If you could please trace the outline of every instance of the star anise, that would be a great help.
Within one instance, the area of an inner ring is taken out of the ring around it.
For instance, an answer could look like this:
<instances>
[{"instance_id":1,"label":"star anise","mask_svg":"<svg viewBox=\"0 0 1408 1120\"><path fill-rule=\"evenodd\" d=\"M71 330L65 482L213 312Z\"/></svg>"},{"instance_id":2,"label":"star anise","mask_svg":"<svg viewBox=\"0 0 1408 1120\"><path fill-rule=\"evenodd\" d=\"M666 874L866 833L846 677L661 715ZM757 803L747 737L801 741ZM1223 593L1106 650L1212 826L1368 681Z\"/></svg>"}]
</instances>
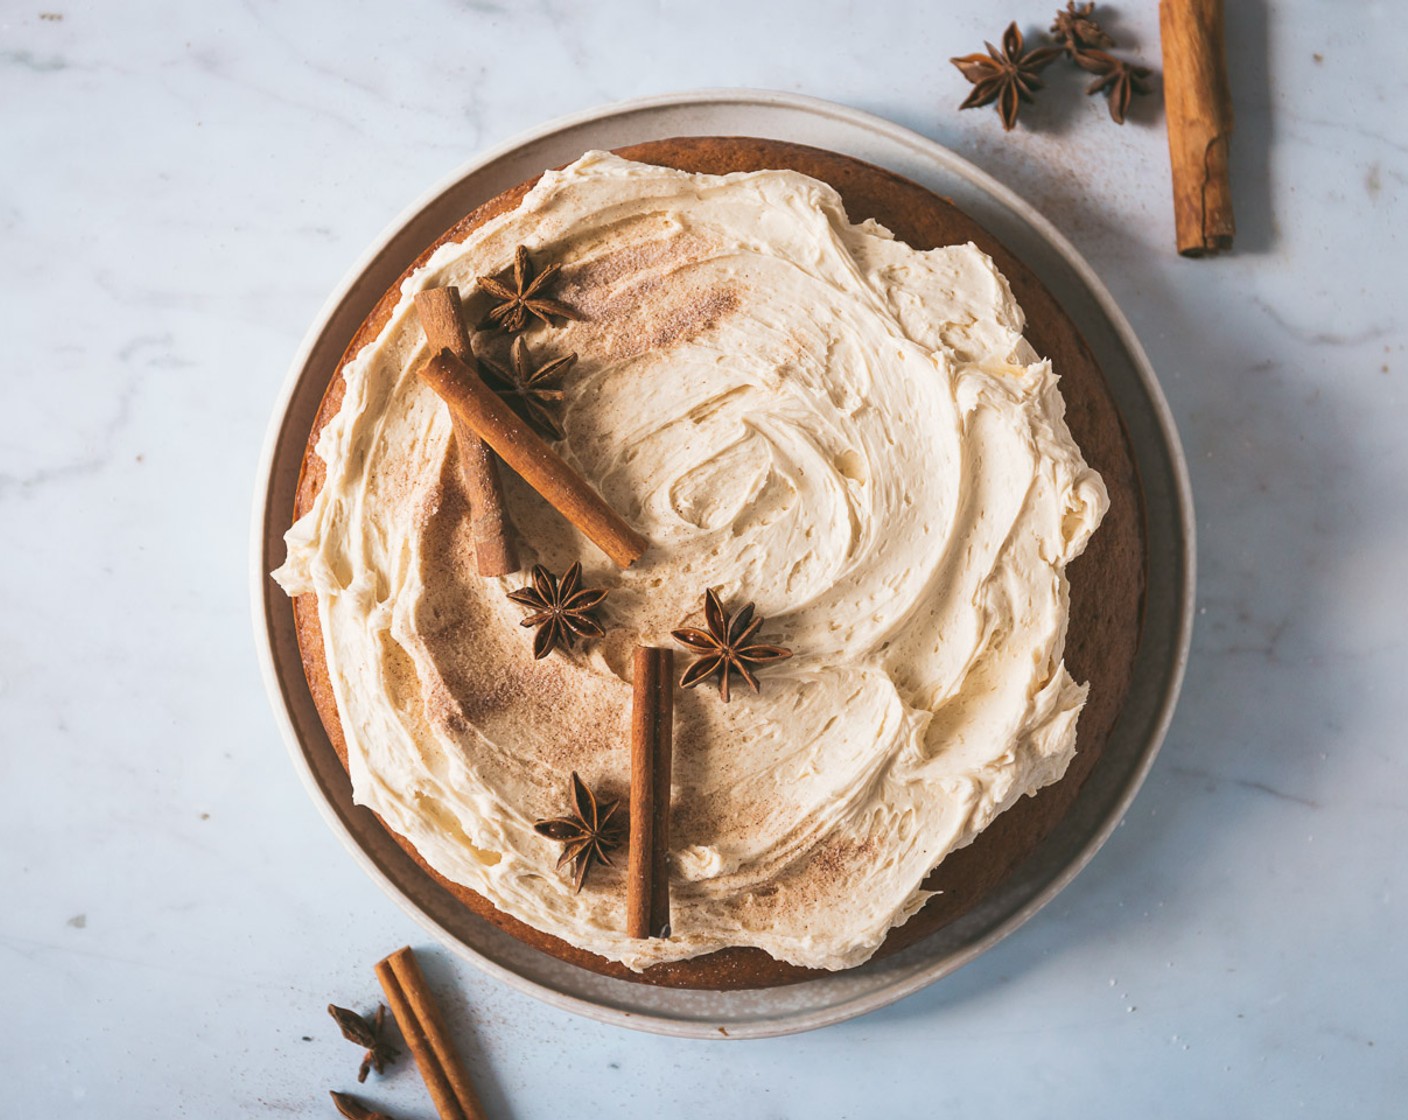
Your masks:
<instances>
[{"instance_id":1,"label":"star anise","mask_svg":"<svg viewBox=\"0 0 1408 1120\"><path fill-rule=\"evenodd\" d=\"M384 1067L399 1055L399 1051L384 1038L386 1007L380 1004L375 1015L369 1019L349 1010L329 1003L328 1011L337 1023L344 1037L367 1050L356 1077L359 1083L365 1082L369 1071L374 1068L378 1074L384 1073Z\"/></svg>"},{"instance_id":2,"label":"star anise","mask_svg":"<svg viewBox=\"0 0 1408 1120\"><path fill-rule=\"evenodd\" d=\"M493 276L481 276L477 278L478 285L500 302L488 312L489 321L510 332L520 331L527 323L530 315L551 326L553 317L576 320L581 317L575 310L560 302L546 297L545 292L560 271L561 265L556 262L535 275L533 266L525 247L521 245L516 250L512 273L513 287Z\"/></svg>"},{"instance_id":3,"label":"star anise","mask_svg":"<svg viewBox=\"0 0 1408 1120\"><path fill-rule=\"evenodd\" d=\"M363 1105L358 1099L348 1094L330 1091L330 1095L339 1114L350 1120L392 1120L388 1115Z\"/></svg>"},{"instance_id":4,"label":"star anise","mask_svg":"<svg viewBox=\"0 0 1408 1120\"><path fill-rule=\"evenodd\" d=\"M608 593L607 589L580 589L582 565L575 561L560 580L539 563L532 570L532 584L509 593L510 600L532 608L533 612L521 620L522 627L539 627L534 642L534 659L544 658L555 648L573 648L578 637L601 637L604 633L602 626L590 613L601 603Z\"/></svg>"},{"instance_id":5,"label":"star anise","mask_svg":"<svg viewBox=\"0 0 1408 1120\"><path fill-rule=\"evenodd\" d=\"M592 866L596 863L612 866L609 853L621 845L626 835L625 819L617 816L619 800L602 804L574 770L571 779L574 811L565 817L536 821L534 828L540 834L565 846L556 866L560 868L572 863L574 893L580 891Z\"/></svg>"},{"instance_id":6,"label":"star anise","mask_svg":"<svg viewBox=\"0 0 1408 1120\"><path fill-rule=\"evenodd\" d=\"M1099 76L1086 89L1088 95L1106 91L1110 116L1116 123L1123 124L1133 96L1150 93L1149 68L1132 65L1101 50L1085 50L1076 54L1073 59L1079 67Z\"/></svg>"},{"instance_id":7,"label":"star anise","mask_svg":"<svg viewBox=\"0 0 1408 1120\"><path fill-rule=\"evenodd\" d=\"M1011 130L1017 123L1020 101L1032 102L1034 91L1044 87L1037 74L1062 53L1059 47L1044 47L1025 52L1023 36L1014 21L1004 32L1001 52L990 43L985 43L988 54L976 53L950 59L974 88L959 109L983 106L995 101L1005 130Z\"/></svg>"},{"instance_id":8,"label":"star anise","mask_svg":"<svg viewBox=\"0 0 1408 1120\"><path fill-rule=\"evenodd\" d=\"M1060 41L1066 54L1073 58L1084 49L1108 49L1115 46L1114 40L1094 18L1094 1L1078 4L1073 0L1068 0L1065 11L1058 10L1050 30L1053 37Z\"/></svg>"},{"instance_id":9,"label":"star anise","mask_svg":"<svg viewBox=\"0 0 1408 1120\"><path fill-rule=\"evenodd\" d=\"M726 704L730 698L730 676L736 671L756 694L759 690L758 682L750 666L763 666L790 658L793 653L787 648L750 641L763 623L763 617L754 617L754 604L748 603L733 616L724 609L716 593L710 588L706 593L705 608L706 630L689 627L672 631L672 638L699 655L681 677L680 686L691 689L717 672L721 698Z\"/></svg>"},{"instance_id":10,"label":"star anise","mask_svg":"<svg viewBox=\"0 0 1408 1120\"><path fill-rule=\"evenodd\" d=\"M520 335L515 338L511 348L509 368L505 368L480 354L478 360L491 386L524 420L544 434L559 440L565 438L565 433L548 406L563 400L565 396L563 389L551 386L551 382L567 373L578 359L575 353L554 359L535 370L524 336Z\"/></svg>"}]
</instances>

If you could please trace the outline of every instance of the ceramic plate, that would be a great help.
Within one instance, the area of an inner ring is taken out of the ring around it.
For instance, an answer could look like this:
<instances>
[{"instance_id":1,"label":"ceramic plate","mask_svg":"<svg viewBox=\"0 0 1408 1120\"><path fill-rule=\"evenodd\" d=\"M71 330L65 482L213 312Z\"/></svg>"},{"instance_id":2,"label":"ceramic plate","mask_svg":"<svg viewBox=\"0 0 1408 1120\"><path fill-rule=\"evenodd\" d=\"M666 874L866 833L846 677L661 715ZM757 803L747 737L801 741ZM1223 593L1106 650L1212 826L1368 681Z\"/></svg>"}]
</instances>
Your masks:
<instances>
[{"instance_id":1,"label":"ceramic plate","mask_svg":"<svg viewBox=\"0 0 1408 1120\"><path fill-rule=\"evenodd\" d=\"M659 96L601 108L542 127L472 160L407 211L353 269L312 327L292 366L266 438L254 513L252 578L256 634L266 684L296 767L327 820L362 866L423 927L455 952L506 983L556 1006L618 1025L680 1036L719 1038L763 1037L812 1029L872 1011L934 982L997 943L1047 904L1093 856L1127 809L1163 738L1182 677L1189 643L1193 586L1193 520L1185 465L1172 420L1147 358L1109 293L1087 264L1045 218L997 182L945 148L884 119L819 100L771 92L728 90ZM282 536L289 524L305 443L319 403L349 340L377 301L421 250L475 206L546 168L570 162L583 152L681 135L736 135L780 139L836 151L892 170L952 199L1026 262L1055 293L1094 351L1129 430L1146 498L1150 560L1144 635L1127 703L1103 756L1068 814L1041 849L979 906L918 945L851 970L777 989L716 993L661 989L600 976L534 950L471 914L413 863L365 810L352 805L349 783L321 725L303 676L290 602L266 574L284 560Z\"/></svg>"}]
</instances>

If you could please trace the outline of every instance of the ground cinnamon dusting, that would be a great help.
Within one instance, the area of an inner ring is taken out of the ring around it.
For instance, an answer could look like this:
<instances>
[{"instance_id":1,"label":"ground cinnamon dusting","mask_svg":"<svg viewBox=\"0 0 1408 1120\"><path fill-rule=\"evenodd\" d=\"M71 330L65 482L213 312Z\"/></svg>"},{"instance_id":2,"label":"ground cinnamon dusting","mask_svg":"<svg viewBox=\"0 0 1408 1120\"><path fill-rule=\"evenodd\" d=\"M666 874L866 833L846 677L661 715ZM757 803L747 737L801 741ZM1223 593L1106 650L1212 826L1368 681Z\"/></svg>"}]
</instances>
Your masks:
<instances>
[{"instance_id":1,"label":"ground cinnamon dusting","mask_svg":"<svg viewBox=\"0 0 1408 1120\"><path fill-rule=\"evenodd\" d=\"M677 233L672 236L643 239L578 264L568 264L564 269L559 282L565 290L580 290L585 300L600 299L600 293L608 293L624 281L643 275L658 275L674 271L702 260L708 252L709 244L703 237L689 233Z\"/></svg>"},{"instance_id":2,"label":"ground cinnamon dusting","mask_svg":"<svg viewBox=\"0 0 1408 1120\"><path fill-rule=\"evenodd\" d=\"M724 283L703 283L691 274L707 257L708 243L694 235L683 234L676 237L645 242L586 261L564 270L559 286L562 297L583 313L585 321L574 325L574 344L594 363L615 363L649 352L672 349L713 328L741 305L737 286Z\"/></svg>"},{"instance_id":3,"label":"ground cinnamon dusting","mask_svg":"<svg viewBox=\"0 0 1408 1120\"><path fill-rule=\"evenodd\" d=\"M615 687L582 689L580 662L586 651L555 654L537 663L531 657L531 632L516 625L517 609L508 604L497 581L484 581L474 574L468 507L454 464L447 461L433 503L427 503L422 536L422 562L427 573L415 623L436 675L421 683L427 722L469 749L481 738L517 751L553 772L577 769L595 783L618 753L625 758L628 687L621 681ZM493 759L476 752L477 761L489 766Z\"/></svg>"}]
</instances>

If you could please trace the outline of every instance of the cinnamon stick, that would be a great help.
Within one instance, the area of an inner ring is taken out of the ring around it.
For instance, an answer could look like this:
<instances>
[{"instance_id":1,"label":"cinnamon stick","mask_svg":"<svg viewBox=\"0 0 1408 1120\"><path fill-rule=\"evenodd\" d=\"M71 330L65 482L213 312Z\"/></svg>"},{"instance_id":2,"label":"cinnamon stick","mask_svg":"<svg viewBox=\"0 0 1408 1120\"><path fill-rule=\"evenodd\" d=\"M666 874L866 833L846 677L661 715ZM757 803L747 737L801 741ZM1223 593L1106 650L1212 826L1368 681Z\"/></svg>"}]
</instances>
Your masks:
<instances>
[{"instance_id":1,"label":"cinnamon stick","mask_svg":"<svg viewBox=\"0 0 1408 1120\"><path fill-rule=\"evenodd\" d=\"M1177 244L1180 254L1195 258L1231 248L1235 231L1229 172L1229 143L1234 124L1226 58L1222 0L1162 0L1159 5L1167 124L1172 172Z\"/></svg>"},{"instance_id":2,"label":"cinnamon stick","mask_svg":"<svg viewBox=\"0 0 1408 1120\"><path fill-rule=\"evenodd\" d=\"M490 448L452 415L457 453L471 516L470 528L477 570L482 577L498 576L517 571L519 567L496 460ZM413 302L432 352L448 349L473 369L474 357L463 319L459 291L452 286L417 292Z\"/></svg>"},{"instance_id":3,"label":"cinnamon stick","mask_svg":"<svg viewBox=\"0 0 1408 1120\"><path fill-rule=\"evenodd\" d=\"M611 509L595 490L483 383L477 373L446 349L420 368L419 374L446 402L453 413L494 450L521 477L620 566L626 568L642 554L648 542Z\"/></svg>"},{"instance_id":4,"label":"cinnamon stick","mask_svg":"<svg viewBox=\"0 0 1408 1120\"><path fill-rule=\"evenodd\" d=\"M631 742L630 827L627 879L627 934L632 938L669 937L670 929L668 865L673 706L673 653L669 649L641 646L635 650Z\"/></svg>"},{"instance_id":5,"label":"cinnamon stick","mask_svg":"<svg viewBox=\"0 0 1408 1120\"><path fill-rule=\"evenodd\" d=\"M468 1075L460 1063L452 1045L438 1004L431 993L411 948L403 947L375 965L376 974L441 1120L487 1120Z\"/></svg>"}]
</instances>

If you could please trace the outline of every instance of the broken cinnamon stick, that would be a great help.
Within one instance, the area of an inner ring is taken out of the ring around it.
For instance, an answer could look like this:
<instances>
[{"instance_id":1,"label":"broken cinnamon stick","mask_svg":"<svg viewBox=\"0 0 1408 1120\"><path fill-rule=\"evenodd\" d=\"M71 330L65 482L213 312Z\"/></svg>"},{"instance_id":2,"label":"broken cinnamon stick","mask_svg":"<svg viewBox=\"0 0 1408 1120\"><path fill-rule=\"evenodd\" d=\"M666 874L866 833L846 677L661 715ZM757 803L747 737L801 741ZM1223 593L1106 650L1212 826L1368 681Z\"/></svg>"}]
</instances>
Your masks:
<instances>
[{"instance_id":1,"label":"broken cinnamon stick","mask_svg":"<svg viewBox=\"0 0 1408 1120\"><path fill-rule=\"evenodd\" d=\"M1164 71L1165 103L1172 173L1177 244L1179 253L1193 258L1215 253L1232 247L1235 230L1229 175L1229 144L1234 122L1226 58L1222 0L1161 0L1159 8Z\"/></svg>"},{"instance_id":2,"label":"broken cinnamon stick","mask_svg":"<svg viewBox=\"0 0 1408 1120\"><path fill-rule=\"evenodd\" d=\"M336 1091L330 1091L330 1096L335 1107L340 1115L350 1120L391 1120L386 1114L366 1106L354 1096Z\"/></svg>"},{"instance_id":3,"label":"broken cinnamon stick","mask_svg":"<svg viewBox=\"0 0 1408 1120\"><path fill-rule=\"evenodd\" d=\"M496 459L489 447L452 415L456 447L471 518L470 528L477 570L482 577L506 575L519 569ZM475 363L468 334L464 326L459 292L455 287L441 287L417 293L413 302L433 354L446 348L473 369Z\"/></svg>"},{"instance_id":4,"label":"broken cinnamon stick","mask_svg":"<svg viewBox=\"0 0 1408 1120\"><path fill-rule=\"evenodd\" d=\"M630 827L627 878L627 934L634 938L669 937L670 929L668 865L673 706L673 653L669 649L641 646L635 650L631 742Z\"/></svg>"},{"instance_id":5,"label":"broken cinnamon stick","mask_svg":"<svg viewBox=\"0 0 1408 1120\"><path fill-rule=\"evenodd\" d=\"M641 555L649 542L612 510L596 491L488 387L474 371L448 350L443 350L419 369L419 375L444 399L454 415L484 441L521 477L620 566L627 567Z\"/></svg>"},{"instance_id":6,"label":"broken cinnamon stick","mask_svg":"<svg viewBox=\"0 0 1408 1120\"><path fill-rule=\"evenodd\" d=\"M487 1120L471 1082L453 1048L438 1004L430 991L411 948L404 947L377 963L375 971L393 1013L425 1083L441 1120Z\"/></svg>"}]
</instances>

